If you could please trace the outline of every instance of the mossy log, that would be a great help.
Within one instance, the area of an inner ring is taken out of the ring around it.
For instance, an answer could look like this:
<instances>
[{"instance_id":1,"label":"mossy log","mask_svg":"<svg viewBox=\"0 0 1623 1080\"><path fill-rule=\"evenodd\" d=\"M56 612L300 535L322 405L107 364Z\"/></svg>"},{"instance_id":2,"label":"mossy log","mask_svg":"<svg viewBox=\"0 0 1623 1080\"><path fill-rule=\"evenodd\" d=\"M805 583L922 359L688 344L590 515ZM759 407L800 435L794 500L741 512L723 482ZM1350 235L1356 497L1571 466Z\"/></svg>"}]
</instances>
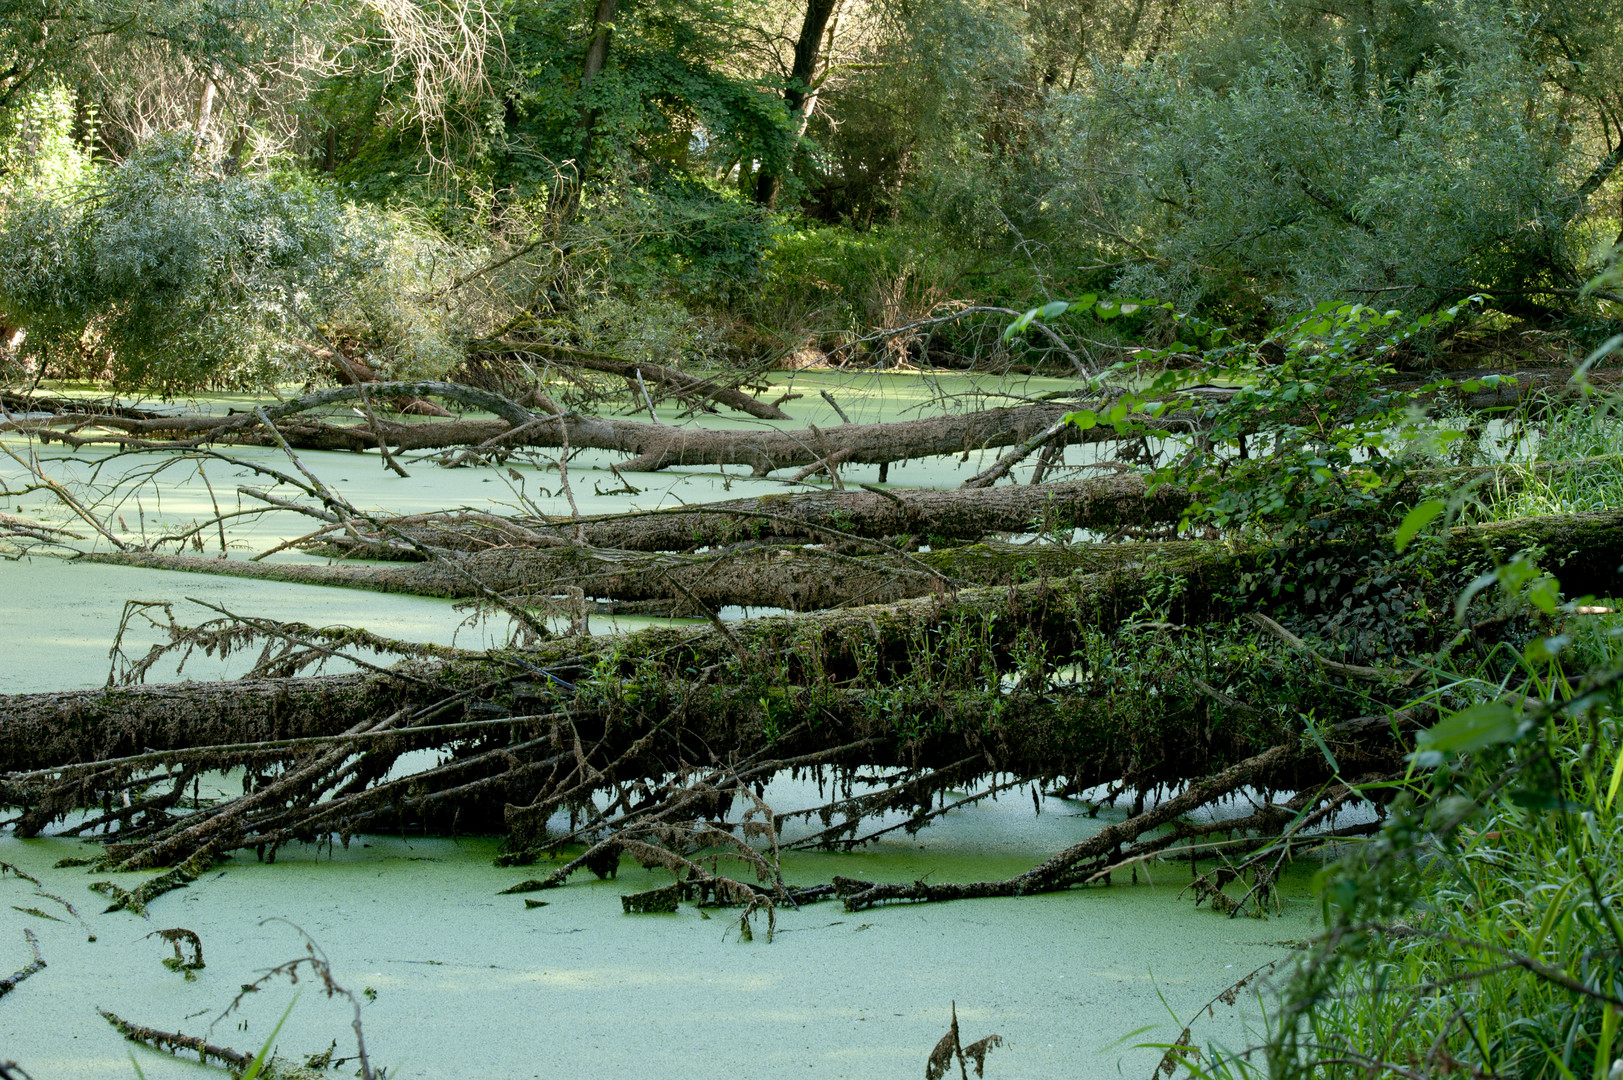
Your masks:
<instances>
[{"instance_id":1,"label":"mossy log","mask_svg":"<svg viewBox=\"0 0 1623 1080\"><path fill-rule=\"evenodd\" d=\"M700 616L725 607L776 608L797 612L886 603L966 585L1007 585L1044 577L1057 578L1145 559L1147 551L1119 545L1015 545L987 543L912 554L890 553L854 557L818 548L763 546L694 555L626 551L585 547L497 547L444 556L434 561L385 565L276 563L143 552L93 553L85 561L167 570L458 599L501 593L520 603L579 592L588 614L608 614L657 611L668 616Z\"/></svg>"},{"instance_id":2,"label":"mossy log","mask_svg":"<svg viewBox=\"0 0 1623 1080\"><path fill-rule=\"evenodd\" d=\"M1152 528L1175 523L1188 504L1187 492L1171 484L1149 491L1142 475L1127 474L1060 483L959 490L873 488L857 490L796 492L709 503L699 506L568 519L502 518L489 515L446 514L401 516L389 523L427 546L472 552L491 547L574 542L578 533L587 545L632 551L679 551L744 542L781 540L829 542L850 536L871 539L910 536L934 545L1026 532L1067 532L1079 528L1109 533L1125 528ZM321 553L410 560L423 558L421 553L399 544L358 544L346 537L329 535L309 549Z\"/></svg>"},{"instance_id":3,"label":"mossy log","mask_svg":"<svg viewBox=\"0 0 1623 1080\"><path fill-rule=\"evenodd\" d=\"M543 671L578 684L570 706L643 716L627 730L678 710L684 725L700 725L710 746L753 748L786 720L814 722L828 709L820 694L847 694L893 717L931 704L944 717L953 694L978 690L979 710L999 676L1028 663L1064 664L1094 631L1117 626L1177 582L1161 616L1189 625L1233 616L1253 607L1241 580L1278 569L1277 552L1261 548L1234 550L1217 543L1187 542L1144 546L1142 557L1105 571L911 599L889 604L749 620L724 626L660 626L618 636L558 638L521 651L405 661L394 669L298 678L130 687L0 697L0 770L17 772L123 755L203 745L333 734L404 707L426 707L460 693L454 714L551 713L560 701ZM1456 530L1427 574L1537 546L1570 593L1614 594L1623 589L1623 511L1505 522ZM817 739L844 740L851 732L832 723ZM1315 551L1336 558L1336 544Z\"/></svg>"},{"instance_id":4,"label":"mossy log","mask_svg":"<svg viewBox=\"0 0 1623 1080\"><path fill-rule=\"evenodd\" d=\"M1189 504L1188 489L1169 483L1150 488L1143 474L1126 473L1058 483L949 490L868 487L858 490L783 493L683 507L576 518L507 517L469 512L405 515L386 521L390 528L429 548L471 553L496 548L576 544L630 551L683 551L738 543L778 541L819 542L907 537L936 546L1018 533L1064 534L1078 528L1101 533L1163 529L1177 523ZM1429 486L1471 486L1488 502L1514 494L1531 482L1553 482L1564 474L1623 468L1623 456L1607 456L1525 465L1417 469L1381 493L1383 505L1400 508L1421 497ZM389 536L359 541L331 530L303 545L311 553L389 561L416 561L425 553Z\"/></svg>"},{"instance_id":5,"label":"mossy log","mask_svg":"<svg viewBox=\"0 0 1623 1080\"><path fill-rule=\"evenodd\" d=\"M188 746L330 735L399 709L421 707L462 691L474 704L498 699L515 712L551 713L559 700L543 671L581 686L575 701L661 700L709 668L711 683L744 688L725 692L714 687L683 707L690 721L711 710L747 725L758 723L762 693L787 708L793 689L835 692L859 682L878 688L916 669L920 649L984 647L993 658L1019 638L1051 642L1057 650L1083 626L1117 621L1136 609L1146 589L1168 571L1202 579L1215 572L1229 578L1238 564L1210 544L1167 545L1166 554L1105 572L1015 586L968 589L893 603L797 615L772 616L727 624L725 633L712 626L659 626L616 636L558 638L521 651L500 651L462 658L408 660L385 673L372 671L282 679L245 680L0 696L0 770L15 771ZM705 733L718 746L751 746L761 737L724 727Z\"/></svg>"}]
</instances>

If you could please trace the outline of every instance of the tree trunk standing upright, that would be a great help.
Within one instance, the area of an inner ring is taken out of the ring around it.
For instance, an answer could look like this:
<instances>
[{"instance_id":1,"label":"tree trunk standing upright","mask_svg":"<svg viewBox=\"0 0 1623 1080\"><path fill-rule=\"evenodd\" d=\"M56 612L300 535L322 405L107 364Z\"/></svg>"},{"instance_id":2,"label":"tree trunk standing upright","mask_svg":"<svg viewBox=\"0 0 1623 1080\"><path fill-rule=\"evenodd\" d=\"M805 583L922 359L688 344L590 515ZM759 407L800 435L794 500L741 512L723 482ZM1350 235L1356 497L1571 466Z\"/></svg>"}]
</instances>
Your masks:
<instances>
[{"instance_id":1,"label":"tree trunk standing upright","mask_svg":"<svg viewBox=\"0 0 1623 1080\"><path fill-rule=\"evenodd\" d=\"M580 87L583 95L606 67L613 21L617 13L618 0L597 0L593 20L594 31L584 61ZM580 159L577 165L577 179L584 179L584 172L590 152L598 111L582 103L580 124Z\"/></svg>"},{"instance_id":2,"label":"tree trunk standing upright","mask_svg":"<svg viewBox=\"0 0 1623 1080\"><path fill-rule=\"evenodd\" d=\"M194 127L197 143L202 144L207 142L215 108L218 91L217 77L219 69L217 64L211 64L208 72L204 75L198 103L197 113Z\"/></svg>"},{"instance_id":3,"label":"tree trunk standing upright","mask_svg":"<svg viewBox=\"0 0 1623 1080\"><path fill-rule=\"evenodd\" d=\"M552 205L561 222L570 219L578 208L592 149L594 131L599 111L586 103L585 95L607 65L613 21L617 14L619 0L596 0L592 21L593 30L584 59L579 87L582 98L578 123L579 139L574 175L567 178L561 177Z\"/></svg>"},{"instance_id":4,"label":"tree trunk standing upright","mask_svg":"<svg viewBox=\"0 0 1623 1080\"><path fill-rule=\"evenodd\" d=\"M784 94L785 102L790 112L795 145L803 135L815 104L817 93L813 84L819 60L824 50L824 36L840 0L807 0L806 12L796 46L789 79ZM768 206L773 205L781 187L783 170L767 163L762 167L756 183L755 196L757 203Z\"/></svg>"}]
</instances>

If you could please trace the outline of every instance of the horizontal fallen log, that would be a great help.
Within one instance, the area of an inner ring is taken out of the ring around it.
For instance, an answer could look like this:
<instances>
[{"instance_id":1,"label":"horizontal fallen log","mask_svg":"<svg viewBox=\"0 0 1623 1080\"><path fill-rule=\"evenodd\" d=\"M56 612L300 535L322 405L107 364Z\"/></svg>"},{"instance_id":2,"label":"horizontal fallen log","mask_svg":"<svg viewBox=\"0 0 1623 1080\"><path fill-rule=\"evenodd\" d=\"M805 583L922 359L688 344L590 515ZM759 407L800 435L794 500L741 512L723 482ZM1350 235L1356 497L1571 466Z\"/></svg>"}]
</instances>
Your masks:
<instances>
[{"instance_id":1,"label":"horizontal fallen log","mask_svg":"<svg viewBox=\"0 0 1623 1080\"><path fill-rule=\"evenodd\" d=\"M1016 879L952 888L835 883L850 904L1003 895L1067 887L1164 846L1166 837L1121 846L1241 786L1299 792L1289 806L1323 813L1332 776L1329 756L1303 748L1291 709L1262 711L1233 702L1186 668L1210 649L1151 647L1142 634L1177 633L1176 622L1134 622L1101 654L1101 640L1154 593L1182 593L1166 616L1186 624L1234 615L1239 579L1278 564L1279 552L1190 543L1165 545L1141 564L1067 579L818 615L758 620L703 632L663 627L620 638L560 640L537 647L312 679L277 679L280 723L296 715L309 726L354 720L340 731L257 745L198 744L197 734L217 722L190 700L186 716L149 715L143 688L127 688L114 700L79 697L79 715L63 715L64 694L0 699L0 736L17 736L13 704L58 707L32 734L71 742L98 724L143 747L137 753L73 761L0 775L0 803L26 807L14 828L25 836L81 806L103 805L91 828L118 828L106 841L107 865L127 869L183 864L144 886L143 904L236 847L267 850L328 835L408 827L448 832L510 830L509 857L523 862L552 847L544 826L559 806L588 807L586 832L607 869L618 859L617 821L637 835L687 844L713 827L672 817L677 812L718 815L748 784L713 748L768 773L814 761L841 769L903 768L915 778L868 799L838 799L826 808L825 842L836 843L864 816L913 806L910 827L928 822L932 795L991 773L1026 779L1065 775L1069 791L1124 777L1143 795L1161 784L1183 793ZM1553 543L1570 554L1552 570L1617 574L1622 513L1457 530L1458 544L1422 549L1441 560L1424 572L1469 573L1483 542L1497 556L1531 543ZM1326 666L1294 647L1256 669L1271 695L1314 702L1317 715L1333 722L1370 691L1342 692L1325 681ZM1402 756L1387 713L1350 719L1331 731L1335 763L1354 779L1389 772ZM200 771L245 770L245 794L178 814L178 800ZM307 709L301 692L343 678L363 696L384 689L394 697L346 715ZM1279 809L1266 805L1233 828L1277 831ZM403 755L432 747L437 763L390 778ZM692 779L696 767L732 774L730 792ZM1237 722L1214 722L1213 699ZM153 737L187 741L165 751ZM1136 674L1114 691L1122 666ZM607 793L605 809L582 800ZM690 777L673 789L662 777Z\"/></svg>"},{"instance_id":2,"label":"horizontal fallen log","mask_svg":"<svg viewBox=\"0 0 1623 1080\"><path fill-rule=\"evenodd\" d=\"M1121 437L1112 425L1054 427L1065 414L1089 403L1080 390L1076 400L987 409L916 420L795 430L715 430L600 418L573 413L540 417L500 394L436 380L371 383L365 389L380 396L436 396L493 413L497 420L465 419L417 423L378 420L367 424L339 424L297 415L360 397L356 386L332 388L265 410L294 449L361 452L377 448L380 436L399 452L472 447L491 451L528 447L608 450L632 455L621 471L657 471L672 467L746 465L759 477L780 469L818 465L835 455L846 464L880 464L1023 445L1041 437L1048 446L1109 442ZM229 416L134 419L118 417L77 418L69 430L34 429L41 439L76 446L109 443L145 448L179 448L207 443L274 445L272 434L257 429L251 414ZM1543 382L1530 376L1523 382L1485 388L1452 401L1463 407L1493 409L1515 403ZM1164 414L1155 423L1170 430L1197 430L1204 422L1199 410ZM123 433L118 435L77 434L94 426ZM1231 392L1214 386L1198 393L1218 397Z\"/></svg>"},{"instance_id":3,"label":"horizontal fallen log","mask_svg":"<svg viewBox=\"0 0 1623 1080\"><path fill-rule=\"evenodd\" d=\"M496 547L577 543L630 551L678 551L755 541L835 541L851 537L870 539L910 537L936 546L1018 533L1064 534L1078 528L1106 534L1176 525L1189 504L1187 489L1169 483L1150 488L1143 473L1128 473L1065 482L951 490L865 487L858 490L793 492L687 506L573 518L506 517L468 512L399 516L388 524L431 548L470 552ZM1417 498L1430 486L1469 486L1489 502L1515 493L1533 481L1550 482L1565 474L1623 467L1623 456L1611 455L1552 463L1416 470L1385 492L1382 500L1397 507ZM382 560L416 560L422 553L382 537L373 542L328 533L303 546L314 553Z\"/></svg>"},{"instance_id":4,"label":"horizontal fallen log","mask_svg":"<svg viewBox=\"0 0 1623 1080\"><path fill-rule=\"evenodd\" d=\"M399 452L470 447L492 450L532 447L610 450L633 455L621 471L656 471L678 465L749 465L756 475L816 463L838 448L847 462L880 464L1010 445L1048 426L1069 410L1066 405L1046 404L996 409L918 420L795 431L702 429L580 415L539 416L498 395L455 384L422 381L368 384L369 391L379 396L438 396L497 413L496 420L468 419L415 423L378 420L377 431ZM274 445L274 438L240 415L225 417L189 417L137 420L114 417L86 418L74 428L103 427L123 435L79 435L76 430L37 429L40 439L76 446L110 443L146 448L182 447L213 443ZM291 446L298 450L361 451L376 449L378 438L370 424L339 424L295 415L356 398L358 387L337 387L265 410ZM1116 437L1113 429L1096 428L1086 432L1071 427L1063 441L1084 442Z\"/></svg>"},{"instance_id":5,"label":"horizontal fallen log","mask_svg":"<svg viewBox=\"0 0 1623 1080\"><path fill-rule=\"evenodd\" d=\"M1062 483L963 490L879 488L788 493L657 510L567 519L501 518L486 514L406 515L389 522L428 546L467 551L497 546L574 542L578 533L591 546L638 551L676 551L753 541L836 541L846 536L873 539L908 536L936 545L1023 532L1066 533L1078 528L1107 532L1174 524L1189 503L1186 491L1172 485L1149 491L1141 475L1124 474ZM359 544L344 536L326 536L311 551L369 558L417 559L421 555L398 544Z\"/></svg>"},{"instance_id":6,"label":"horizontal fallen log","mask_svg":"<svg viewBox=\"0 0 1623 1080\"><path fill-rule=\"evenodd\" d=\"M1057 578L1143 559L1146 553L1113 545L1030 545L979 544L899 557L888 554L853 557L818 548L764 546L695 555L638 552L585 547L489 548L424 562L387 565L278 563L141 552L88 554L81 561L456 599L481 597L494 590L521 603L580 591L583 600L603 602L595 610L612 615L628 604L659 602L665 614L695 616L723 607L776 608L799 612L888 602L935 593L956 585L1007 585L1043 577Z\"/></svg>"},{"instance_id":7,"label":"horizontal fallen log","mask_svg":"<svg viewBox=\"0 0 1623 1080\"><path fill-rule=\"evenodd\" d=\"M732 694L718 688L682 703L683 715L711 746L749 746L761 739L763 693L811 695L794 708L822 709L817 694L832 688L874 698L941 650L972 649L996 669L1010 670L1020 649L1068 658L1091 630L1117 626L1174 579L1183 587L1163 617L1188 623L1231 617L1240 579L1265 567L1275 573L1277 553L1265 548L1232 550L1220 543L1186 542L1143 546L1142 558L1102 572L904 600L893 604L761 618L730 624L725 635L713 626L657 626L625 635L559 638L528 649L461 658L408 660L386 673L368 671L290 679L265 679L0 696L0 770L16 772L189 746L338 734L360 720L433 704L454 690L472 703L498 696L512 712L551 712L558 700L544 672L580 683L589 699L620 709L627 686L685 685L696 673L732 671L742 689ZM1504 522L1454 530L1449 547L1436 554L1445 570L1450 559L1505 557L1532 546L1545 550L1544 565L1574 594L1623 592L1623 511ZM1062 749L1031 749L1036 759L1065 760ZM1307 554L1336 557L1333 543ZM958 676L980 686L979 675L964 668ZM950 680L937 687L944 696L955 692ZM741 648L753 661L745 669L737 656Z\"/></svg>"}]
</instances>

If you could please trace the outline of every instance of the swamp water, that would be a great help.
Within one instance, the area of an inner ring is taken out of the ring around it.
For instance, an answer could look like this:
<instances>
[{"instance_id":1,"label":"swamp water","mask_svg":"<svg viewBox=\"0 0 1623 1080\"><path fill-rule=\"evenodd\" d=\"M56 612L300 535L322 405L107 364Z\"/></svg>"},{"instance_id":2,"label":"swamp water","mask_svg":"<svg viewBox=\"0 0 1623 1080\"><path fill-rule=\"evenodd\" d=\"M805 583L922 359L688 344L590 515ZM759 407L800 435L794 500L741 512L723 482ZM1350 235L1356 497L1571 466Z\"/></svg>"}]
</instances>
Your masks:
<instances>
[{"instance_id":1,"label":"swamp water","mask_svg":"<svg viewBox=\"0 0 1623 1080\"><path fill-rule=\"evenodd\" d=\"M1228 919L1177 897L1188 871L1153 863L1136 883L1037 897L889 907L849 915L834 901L779 912L773 942L759 913L752 942L741 941L736 911L681 907L677 914L625 916L618 896L669 883L670 874L625 863L618 878L600 883L584 872L565 888L513 896L498 892L547 868L494 868L495 841L366 836L338 849L285 848L271 866L243 854L152 904L147 917L99 913L104 901L84 887L107 876L53 864L96 850L66 838L23 841L0 833L0 858L40 878L42 890L73 902L98 940L25 880L0 878L0 976L29 961L21 928L33 929L49 966L0 1000L0 1060L14 1059L37 1077L124 1077L160 1077L203 1076L202 1067L130 1046L96 1014L103 1008L141 1025L193 1034L253 1053L298 994L276 1046L283 1057L300 1061L337 1041L336 1058L354 1054L349 1003L325 998L315 980L273 981L208 1030L244 983L305 951L299 927L326 952L337 980L359 995L371 1059L393 1077L916 1078L956 1004L965 1042L996 1032L1008 1041L986 1064L991 1078L1149 1077L1160 1055L1135 1044L1171 1042L1192 1015L1226 987L1314 931L1316 912L1299 869L1285 882L1280 918ZM182 623L214 616L184 601L193 596L246 615L365 626L384 635L477 647L506 633L445 601L309 586L36 559L0 563L0 693L100 685L124 600L171 600ZM837 874L876 880L975 880L1012 875L1124 815L1108 808L1090 820L1082 803L1046 798L1039 817L1025 791L958 810L915 837L900 831L856 854L785 853L784 875L791 884L822 882ZM506 469L444 469L418 461L408 481L383 472L374 455L302 454L308 465L361 508L403 511L460 505L511 509L520 500ZM782 484L708 470L631 476L641 494L597 495L620 486L601 454L573 458L569 474L583 514L793 490ZM914 417L939 387L963 393L969 380L796 375L795 423L838 424L816 389L829 388L855 422ZM209 492L178 466L119 508L131 533L210 516ZM975 455L892 466L891 483L950 487L986 464ZM276 513L230 530L235 558L305 532L307 519ZM200 935L206 966L190 982L160 964L173 950L150 932L178 926ZM569 512L546 460L512 460L529 497L548 513ZM815 802L810 782L779 780L766 793L779 812ZM190 661L182 677L209 677L243 669L249 658ZM209 462L208 475L223 503L246 477ZM53 476L84 480L95 454L47 464ZM1223 1006L1195 1035L1243 1035ZM3 508L62 521L37 494ZM131 472L156 460L133 455L108 466ZM276 453L247 449L236 456L281 466ZM877 468L849 469L846 482L874 482ZM0 472L14 487L21 474L5 459ZM155 635L126 641L137 657ZM1024 384L1029 395L1064 384ZM597 633L616 626L594 616Z\"/></svg>"}]
</instances>

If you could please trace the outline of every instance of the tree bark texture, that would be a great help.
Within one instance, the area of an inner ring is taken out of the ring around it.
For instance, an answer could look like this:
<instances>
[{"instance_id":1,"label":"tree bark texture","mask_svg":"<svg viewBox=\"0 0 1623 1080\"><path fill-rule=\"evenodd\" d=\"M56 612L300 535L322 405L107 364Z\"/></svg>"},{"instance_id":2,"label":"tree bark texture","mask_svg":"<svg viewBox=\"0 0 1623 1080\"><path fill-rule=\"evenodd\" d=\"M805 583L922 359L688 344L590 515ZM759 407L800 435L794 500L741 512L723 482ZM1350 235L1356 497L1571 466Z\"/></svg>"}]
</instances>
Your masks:
<instances>
[{"instance_id":1,"label":"tree bark texture","mask_svg":"<svg viewBox=\"0 0 1623 1080\"><path fill-rule=\"evenodd\" d=\"M618 467L623 471L656 471L675 466L749 465L755 475L820 463L886 463L1007 446L1042 431L1069 410L1060 404L997 409L911 421L792 431L713 430L577 415L537 417L515 405L507 418L405 423L379 419L378 430L400 452L471 446L490 448L536 447L610 450L635 456ZM138 446L169 440L274 446L271 435L254 429L239 416L143 420L100 417L79 427L100 426L123 432ZM298 450L361 451L376 449L378 439L370 425L336 424L283 412L270 414L288 443ZM375 395L444 393L445 383L379 383L369 387ZM1085 432L1073 427L1056 441L1079 443L1116 439L1115 429L1097 427ZM79 445L109 440L40 428L39 437ZM324 406L359 396L355 387L339 387L314 396ZM460 393L458 399L471 402L474 395Z\"/></svg>"},{"instance_id":2,"label":"tree bark texture","mask_svg":"<svg viewBox=\"0 0 1623 1080\"><path fill-rule=\"evenodd\" d=\"M860 490L814 490L708 503L699 506L568 519L507 518L480 514L405 515L389 523L426 547L469 552L498 547L575 543L577 535L588 545L631 551L680 551L756 541L829 541L847 537L874 539L910 537L938 546L1018 533L1064 534L1077 528L1104 533L1169 526L1178 522L1190 503L1187 489L1167 483L1150 490L1142 474L1125 474L1049 484L949 490L866 487ZM1546 482L1568 472L1621 467L1623 458L1617 456L1538 464L1532 467L1458 467L1415 471L1387 492L1384 500L1396 507L1419 497L1426 485L1474 483L1482 496L1491 499L1517 492L1531 477ZM414 561L423 557L419 551L381 536L375 544L331 534L308 546L315 553L371 559Z\"/></svg>"},{"instance_id":3,"label":"tree bark texture","mask_svg":"<svg viewBox=\"0 0 1623 1080\"><path fill-rule=\"evenodd\" d=\"M796 45L784 97L794 134L791 155L804 130L815 93L813 88L825 31L840 0L807 0L806 8ZM758 203L765 206L774 205L782 184L782 175L789 163L785 161L782 168L769 163L763 165L758 176L755 197Z\"/></svg>"},{"instance_id":4,"label":"tree bark texture","mask_svg":"<svg viewBox=\"0 0 1623 1080\"><path fill-rule=\"evenodd\" d=\"M1007 486L977 490L879 489L798 492L708 503L698 507L569 519L500 518L486 515L407 515L390 523L426 546L471 552L492 547L574 542L577 530L591 546L634 551L675 551L756 541L837 541L843 537L875 539L910 536L935 546L1021 532L1068 533L1075 527L1106 532L1127 528L1162 526L1176 522L1188 503L1187 491L1167 484L1150 493L1141 475L1123 475L1036 486ZM398 544L357 544L347 537L328 536L310 550L368 558L418 560L422 554Z\"/></svg>"},{"instance_id":5,"label":"tree bark texture","mask_svg":"<svg viewBox=\"0 0 1623 1080\"><path fill-rule=\"evenodd\" d=\"M691 617L728 606L779 608L798 612L883 603L936 593L955 586L1014 584L1043 577L1063 577L1143 560L1151 546L1136 551L1121 545L1028 546L977 544L904 556L889 553L855 557L807 547L756 547L695 555L622 551L590 547L491 548L432 561L389 565L274 563L142 552L91 554L84 561L176 571L457 599L481 597L493 590L519 599L554 596L578 588L588 601L606 601L593 613L638 610L621 606L657 601L661 615Z\"/></svg>"},{"instance_id":6,"label":"tree bark texture","mask_svg":"<svg viewBox=\"0 0 1623 1080\"><path fill-rule=\"evenodd\" d=\"M712 430L570 414L542 417L499 395L452 383L416 381L370 384L369 391L379 396L439 396L497 414L498 420L465 419L418 423L337 424L298 415L304 412L359 397L358 387L337 387L265 410L294 449L364 451L377 448L379 435L402 452L469 446L488 448L542 447L609 450L633 456L618 467L624 471L656 471L675 466L747 465L759 477L779 469L848 464L881 464L1019 445L1038 437L1081 403L1042 403L908 421L793 430ZM273 445L275 439L254 427L253 416L136 419L103 416L75 420L75 429L99 427L125 433L121 436L79 436L72 430L57 432L43 425L33 429L44 440L59 440L74 446L109 441L141 446L215 442ZM1489 387L1456 402L1468 408L1495 408L1514 403L1538 385L1537 380L1524 380L1513 386ZM1113 426L1100 424L1085 431L1069 424L1044 441L1053 446L1107 442L1121 438ZM1156 422L1173 429L1198 427L1202 419L1195 413L1172 413Z\"/></svg>"}]
</instances>

